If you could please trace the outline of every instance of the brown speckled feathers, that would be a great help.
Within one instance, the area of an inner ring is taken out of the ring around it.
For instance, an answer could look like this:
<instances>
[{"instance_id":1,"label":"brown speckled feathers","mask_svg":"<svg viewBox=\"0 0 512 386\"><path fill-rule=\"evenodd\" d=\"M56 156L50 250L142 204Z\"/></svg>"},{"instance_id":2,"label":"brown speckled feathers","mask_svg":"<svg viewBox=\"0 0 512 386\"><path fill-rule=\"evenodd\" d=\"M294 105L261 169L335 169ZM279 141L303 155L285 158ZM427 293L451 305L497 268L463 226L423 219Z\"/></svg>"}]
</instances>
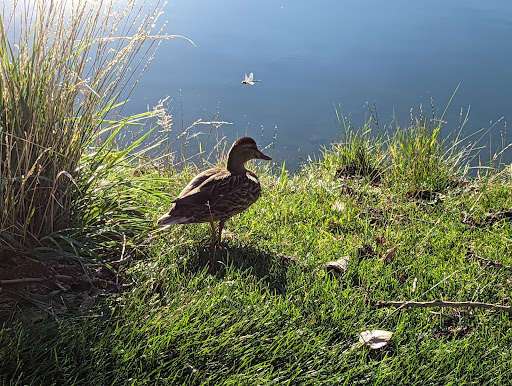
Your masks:
<instances>
[{"instance_id":1,"label":"brown speckled feathers","mask_svg":"<svg viewBox=\"0 0 512 386\"><path fill-rule=\"evenodd\" d=\"M254 203L259 198L261 190L259 181L255 174L249 171L245 174L232 174L225 169L215 168L203 172L194 178L183 190L175 201L171 210L174 218L182 218L185 220L179 223L199 223L204 222L226 220L236 214L240 213Z\"/></svg>"},{"instance_id":2,"label":"brown speckled feathers","mask_svg":"<svg viewBox=\"0 0 512 386\"><path fill-rule=\"evenodd\" d=\"M194 177L178 196L169 212L158 220L158 225L163 226L178 224L210 222L215 232L214 221L220 221L219 240L224 222L234 215L245 210L259 198L261 191L259 180L255 174L244 167L246 161L256 158L267 160L272 159L259 151L254 140L248 137L242 137L233 144L228 155L227 169L216 167L205 171Z\"/></svg>"}]
</instances>

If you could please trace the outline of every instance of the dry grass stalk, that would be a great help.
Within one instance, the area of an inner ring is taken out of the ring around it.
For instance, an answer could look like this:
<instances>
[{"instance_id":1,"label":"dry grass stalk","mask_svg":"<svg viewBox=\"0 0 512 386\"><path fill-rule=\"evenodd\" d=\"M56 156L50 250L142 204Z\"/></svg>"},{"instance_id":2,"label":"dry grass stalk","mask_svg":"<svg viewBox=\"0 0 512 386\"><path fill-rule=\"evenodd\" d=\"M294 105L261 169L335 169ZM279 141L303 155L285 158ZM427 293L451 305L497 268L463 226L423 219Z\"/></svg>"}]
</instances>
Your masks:
<instances>
[{"instance_id":1,"label":"dry grass stalk","mask_svg":"<svg viewBox=\"0 0 512 386\"><path fill-rule=\"evenodd\" d=\"M121 7L118 1L91 1L79 0L71 4L67 1L38 0L27 2L15 2L8 14L4 9L0 18L0 249L16 251L39 244L42 237L75 224L73 203L77 195L83 194L83 181L89 181L95 171L79 167L84 151L97 137L99 131L105 124L104 119L113 108L119 108L118 98L121 93L128 97L151 57L151 51L158 40L175 37L161 35L162 29L154 33L162 12L162 5L158 0L146 16L141 16L142 6L131 1Z\"/></svg>"}]
</instances>

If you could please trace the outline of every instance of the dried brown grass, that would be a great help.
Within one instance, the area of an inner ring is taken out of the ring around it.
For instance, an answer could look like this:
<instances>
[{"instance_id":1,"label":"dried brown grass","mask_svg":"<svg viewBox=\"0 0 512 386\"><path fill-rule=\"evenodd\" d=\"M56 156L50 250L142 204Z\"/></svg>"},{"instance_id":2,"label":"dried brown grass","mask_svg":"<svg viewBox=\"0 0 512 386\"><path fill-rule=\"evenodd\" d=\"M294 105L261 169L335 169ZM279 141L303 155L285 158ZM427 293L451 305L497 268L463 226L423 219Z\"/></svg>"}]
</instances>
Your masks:
<instances>
[{"instance_id":1,"label":"dried brown grass","mask_svg":"<svg viewBox=\"0 0 512 386\"><path fill-rule=\"evenodd\" d=\"M89 161L87 168L80 164L87 148L98 139L98 134L109 124L105 119L113 109L122 109L121 96L128 98L161 40L176 37L162 34L164 23L160 22L163 4L158 1L150 9L132 0L122 7L116 0L94 2L79 0L75 2L63 1L38 0L34 1L16 1L10 10L3 10L0 18L0 250L18 251L40 245L43 238L54 232L77 224L74 202L84 191L100 166Z\"/></svg>"}]
</instances>

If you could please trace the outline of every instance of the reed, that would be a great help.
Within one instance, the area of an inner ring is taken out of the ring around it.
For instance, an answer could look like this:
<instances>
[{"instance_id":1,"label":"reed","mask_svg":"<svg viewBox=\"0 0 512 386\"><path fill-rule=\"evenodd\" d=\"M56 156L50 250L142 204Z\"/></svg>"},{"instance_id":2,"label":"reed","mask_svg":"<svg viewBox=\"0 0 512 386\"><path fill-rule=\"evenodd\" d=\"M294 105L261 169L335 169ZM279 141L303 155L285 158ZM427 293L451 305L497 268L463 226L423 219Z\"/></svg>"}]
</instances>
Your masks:
<instances>
[{"instance_id":1,"label":"reed","mask_svg":"<svg viewBox=\"0 0 512 386\"><path fill-rule=\"evenodd\" d=\"M83 213L78 212L77 200L87 197L87 191L94 188L94 181L98 180L98 171L104 168L106 146L100 146L100 139L127 120L116 119L112 113L122 111L123 103L119 97L128 98L152 56L153 50L160 40L175 36L163 36L161 29L156 31L163 4L158 0L145 15L140 14L144 6L131 0L121 9L119 1L91 1L79 0L70 5L68 1L37 0L28 2L15 2L10 10L3 10L0 17L0 252L10 254L43 246L45 237L61 230L76 226ZM92 146L98 147L104 151L88 157Z\"/></svg>"}]
</instances>

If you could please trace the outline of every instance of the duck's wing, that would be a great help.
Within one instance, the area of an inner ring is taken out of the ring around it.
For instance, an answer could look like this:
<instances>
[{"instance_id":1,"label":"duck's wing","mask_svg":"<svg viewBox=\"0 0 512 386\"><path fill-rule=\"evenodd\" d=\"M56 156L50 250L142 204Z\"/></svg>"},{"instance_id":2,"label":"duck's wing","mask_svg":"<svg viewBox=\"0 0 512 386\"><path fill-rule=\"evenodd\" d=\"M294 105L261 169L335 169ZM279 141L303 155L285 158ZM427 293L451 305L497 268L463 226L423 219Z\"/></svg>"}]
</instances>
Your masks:
<instances>
[{"instance_id":1,"label":"duck's wing","mask_svg":"<svg viewBox=\"0 0 512 386\"><path fill-rule=\"evenodd\" d=\"M227 200L228 202L246 201L247 190L248 188L250 193L253 189L258 192L255 196L259 196L259 191L260 187L257 177L252 173L250 178L247 174L232 174L228 171L224 169L220 169L215 173L210 174L206 179L204 175L197 176L203 181L198 186L190 190L186 194L180 195L174 202L181 207L192 207L203 206L207 203L212 211L219 205L224 206ZM189 185L198 182L193 180Z\"/></svg>"},{"instance_id":2,"label":"duck's wing","mask_svg":"<svg viewBox=\"0 0 512 386\"><path fill-rule=\"evenodd\" d=\"M196 176L183 190L174 202L178 203L181 205L189 205L193 206L198 205L202 205L211 200L221 186L229 185L229 180L234 177L226 169L214 168L203 172Z\"/></svg>"},{"instance_id":3,"label":"duck's wing","mask_svg":"<svg viewBox=\"0 0 512 386\"><path fill-rule=\"evenodd\" d=\"M202 172L193 178L187 185L179 194L178 199L180 199L188 195L193 191L197 189L213 176L217 175L224 170L220 168L212 168Z\"/></svg>"}]
</instances>

